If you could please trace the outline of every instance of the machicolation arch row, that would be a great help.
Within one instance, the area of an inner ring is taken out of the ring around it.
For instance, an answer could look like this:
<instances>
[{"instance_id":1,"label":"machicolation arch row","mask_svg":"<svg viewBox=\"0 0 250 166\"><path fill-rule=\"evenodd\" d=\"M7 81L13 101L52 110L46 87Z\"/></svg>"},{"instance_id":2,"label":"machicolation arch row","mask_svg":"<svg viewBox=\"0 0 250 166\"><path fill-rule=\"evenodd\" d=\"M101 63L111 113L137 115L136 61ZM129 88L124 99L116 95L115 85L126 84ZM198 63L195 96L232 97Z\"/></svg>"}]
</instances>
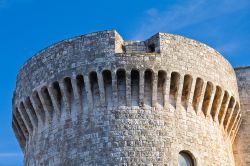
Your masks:
<instances>
[{"instance_id":1,"label":"machicolation arch row","mask_svg":"<svg viewBox=\"0 0 250 166\"><path fill-rule=\"evenodd\" d=\"M13 127L23 149L29 139L38 128L47 127L53 123L52 121L60 121L60 116L71 116L71 111L76 110L81 110L77 115L87 116L95 111L100 111L98 108L104 107L108 109L114 107L142 107L149 108L156 107L160 109L171 107L175 110L177 106L181 106L180 111L194 111L198 114L201 113L206 117L211 117L215 123L219 124L225 132L226 137L233 141L237 132L241 120L241 116L239 102L231 95L230 91L224 89L220 86L215 84L200 77L194 78L189 74L181 74L175 71L167 72L164 70L154 71L151 69L141 70L137 69L127 70L122 67L114 71L105 69L100 72L93 71L89 73L80 74L73 76L65 77L48 85L43 85L42 88L38 88L33 91L32 95L23 100L16 105L13 112ZM72 109L77 105L81 109Z\"/></svg>"}]
</instances>

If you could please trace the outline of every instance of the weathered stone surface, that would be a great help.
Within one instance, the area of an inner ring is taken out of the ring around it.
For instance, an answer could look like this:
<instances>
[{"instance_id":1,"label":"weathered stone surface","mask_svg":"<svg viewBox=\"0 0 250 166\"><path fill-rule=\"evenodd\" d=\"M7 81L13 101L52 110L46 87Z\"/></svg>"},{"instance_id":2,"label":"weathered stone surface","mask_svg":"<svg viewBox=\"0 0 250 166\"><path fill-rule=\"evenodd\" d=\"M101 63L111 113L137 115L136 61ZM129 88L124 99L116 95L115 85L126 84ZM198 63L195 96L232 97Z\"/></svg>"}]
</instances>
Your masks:
<instances>
[{"instance_id":1,"label":"weathered stone surface","mask_svg":"<svg viewBox=\"0 0 250 166\"><path fill-rule=\"evenodd\" d=\"M250 153L250 109L249 111L250 105L250 68L248 67L244 67L240 68L236 68L235 71L236 72L239 89L239 91L241 102L242 118L242 122L239 128L239 131L236 137L234 145L234 152L235 158L237 165L246 166L250 165L250 157L249 159Z\"/></svg>"},{"instance_id":2,"label":"weathered stone surface","mask_svg":"<svg viewBox=\"0 0 250 166\"><path fill-rule=\"evenodd\" d=\"M22 68L17 77L17 83L13 98L13 128L25 155L25 165L170 165L178 165L178 155L180 151L185 150L193 154L197 164L206 166L229 165L235 165L232 149L232 145L241 116L239 104L239 96L235 73L231 65L215 50L199 42L179 36L163 33L159 33L144 41L124 41L116 31L102 31L78 37L60 42L43 50L29 60Z\"/></svg>"}]
</instances>

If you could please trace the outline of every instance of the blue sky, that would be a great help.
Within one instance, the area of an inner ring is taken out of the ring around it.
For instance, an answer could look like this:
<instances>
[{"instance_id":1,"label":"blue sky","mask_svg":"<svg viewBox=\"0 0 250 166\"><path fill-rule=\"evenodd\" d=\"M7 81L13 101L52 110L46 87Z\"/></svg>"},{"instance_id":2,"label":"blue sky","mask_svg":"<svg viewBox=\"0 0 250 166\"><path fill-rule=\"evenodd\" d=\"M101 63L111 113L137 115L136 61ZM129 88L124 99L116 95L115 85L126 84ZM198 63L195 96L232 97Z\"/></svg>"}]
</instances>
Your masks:
<instances>
[{"instance_id":1,"label":"blue sky","mask_svg":"<svg viewBox=\"0 0 250 166\"><path fill-rule=\"evenodd\" d=\"M110 29L115 29L122 35L124 39L145 39L158 32L167 32L181 35L201 41L216 49L220 52L230 61L233 66L243 66L250 65L250 0L244 0L157 0L128 0L124 1L112 0L93 0L89 1L79 0L0 0L0 75L0 149L0 166L17 166L22 165L23 156L12 131L11 126L11 105L12 93L15 86L15 77L22 64L33 55L40 50L50 45L63 39L95 31Z\"/></svg>"}]
</instances>

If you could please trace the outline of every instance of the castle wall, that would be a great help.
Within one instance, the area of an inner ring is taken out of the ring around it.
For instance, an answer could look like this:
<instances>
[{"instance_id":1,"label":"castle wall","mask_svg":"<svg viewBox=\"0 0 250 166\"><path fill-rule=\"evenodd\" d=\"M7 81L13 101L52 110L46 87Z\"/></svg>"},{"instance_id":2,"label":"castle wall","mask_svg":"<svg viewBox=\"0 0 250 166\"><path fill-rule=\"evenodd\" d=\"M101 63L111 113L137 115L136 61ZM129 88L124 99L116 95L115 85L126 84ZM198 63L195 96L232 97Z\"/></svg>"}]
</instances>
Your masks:
<instances>
[{"instance_id":1,"label":"castle wall","mask_svg":"<svg viewBox=\"0 0 250 166\"><path fill-rule=\"evenodd\" d=\"M134 108L121 108L107 111L99 109L92 116L84 114L78 121L72 120L66 120L56 125L45 130L41 133L34 136L27 147L25 155L25 164L28 165L93 165L137 165L141 164L156 165L178 165L178 153L182 150L189 150L195 156L197 164L206 166L230 165L234 165L230 157L228 146L225 142L220 130L202 117L197 116L193 111L177 113L176 111L167 109L162 110L158 110ZM90 123L90 116L94 122ZM73 113L78 110L72 110Z\"/></svg>"},{"instance_id":2,"label":"castle wall","mask_svg":"<svg viewBox=\"0 0 250 166\"><path fill-rule=\"evenodd\" d=\"M13 128L24 152L26 165L58 165L62 164L71 165L104 165L121 164L177 165L178 153L182 150L190 151L194 156L198 165L234 165L234 158L232 152L232 145L240 119L239 98L235 74L233 68L219 53L205 45L195 41L178 36L160 33L145 41L125 41L114 31L103 31L63 41L44 50L39 53L25 64L18 75L16 88L13 99Z\"/></svg>"},{"instance_id":3,"label":"castle wall","mask_svg":"<svg viewBox=\"0 0 250 166\"><path fill-rule=\"evenodd\" d=\"M242 68L236 68L235 71L236 72L239 89L239 93L240 97L242 114L242 122L238 129L239 130L234 143L234 153L237 165L242 166L246 166L250 165L250 157L249 159L250 153L250 68L248 67Z\"/></svg>"}]
</instances>

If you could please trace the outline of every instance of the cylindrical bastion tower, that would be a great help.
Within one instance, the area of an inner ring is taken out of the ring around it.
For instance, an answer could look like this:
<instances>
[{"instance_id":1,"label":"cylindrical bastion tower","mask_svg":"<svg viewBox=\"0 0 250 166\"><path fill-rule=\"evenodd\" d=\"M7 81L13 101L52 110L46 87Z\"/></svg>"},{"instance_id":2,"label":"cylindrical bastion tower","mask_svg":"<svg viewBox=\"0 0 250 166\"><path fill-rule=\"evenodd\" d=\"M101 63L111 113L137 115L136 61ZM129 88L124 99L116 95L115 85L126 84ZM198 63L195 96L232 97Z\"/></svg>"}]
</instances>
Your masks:
<instances>
[{"instance_id":1,"label":"cylindrical bastion tower","mask_svg":"<svg viewBox=\"0 0 250 166\"><path fill-rule=\"evenodd\" d=\"M234 69L217 51L199 42L179 36L163 33L159 33L144 41L124 41L116 31L111 30L93 33L62 41L43 50L29 60L22 68L17 77L16 87L13 98L13 117L12 126L25 156L24 165L152 165L176 166L180 163L203 166L235 166L232 146L241 118L238 89Z\"/></svg>"}]
</instances>

